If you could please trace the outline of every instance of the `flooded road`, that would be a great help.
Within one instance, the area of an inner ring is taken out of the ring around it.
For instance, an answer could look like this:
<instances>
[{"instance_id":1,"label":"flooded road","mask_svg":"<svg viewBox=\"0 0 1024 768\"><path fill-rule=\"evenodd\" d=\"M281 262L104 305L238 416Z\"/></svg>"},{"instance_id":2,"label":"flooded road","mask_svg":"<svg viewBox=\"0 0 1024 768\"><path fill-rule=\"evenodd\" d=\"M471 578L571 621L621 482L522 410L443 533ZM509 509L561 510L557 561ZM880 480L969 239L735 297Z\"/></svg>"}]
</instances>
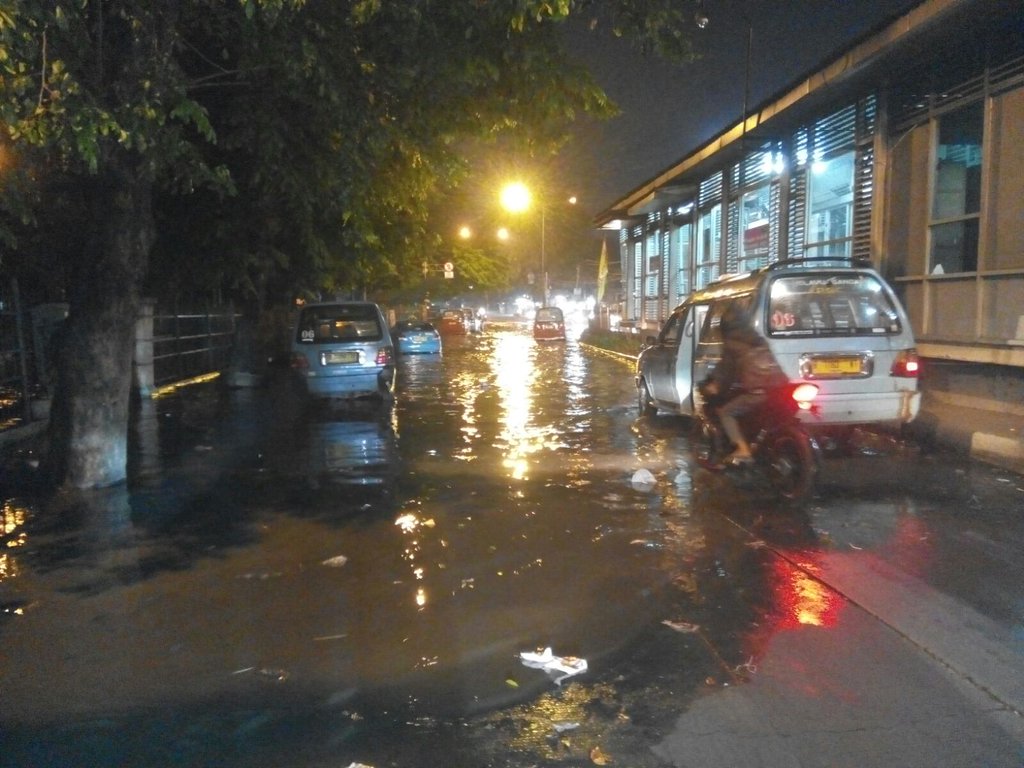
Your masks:
<instances>
[{"instance_id":1,"label":"flooded road","mask_svg":"<svg viewBox=\"0 0 1024 768\"><path fill-rule=\"evenodd\" d=\"M683 421L673 418L637 419L630 366L575 343L537 344L523 329L498 327L483 335L448 340L443 356L402 358L395 406L308 407L283 378L260 390L222 391L216 383L191 387L146 404L135 420L130 484L67 504L9 495L3 510L4 549L0 556L0 766L182 765L269 766L599 765L603 755L633 766L683 764L650 747L664 737L687 704L751 679L776 634L802 627L837 628L853 594L828 588L815 573L836 565L826 557L868 552L923 579L948 580L943 590L1008 629L1020 621L1020 572L1003 582L985 572L969 582L955 576L988 557L996 541L1019 538L1020 489L994 474L971 479L912 457L854 459L822 476L824 492L807 510L779 508L760 488L740 488L691 468ZM1001 512L972 526L973 536L934 531L930 517L952 515L970 497ZM587 662L586 672L566 678L522 664L520 653L544 650ZM654 475L654 484L633 484L641 468ZM956 550L958 566L945 565L944 554Z\"/></svg>"}]
</instances>

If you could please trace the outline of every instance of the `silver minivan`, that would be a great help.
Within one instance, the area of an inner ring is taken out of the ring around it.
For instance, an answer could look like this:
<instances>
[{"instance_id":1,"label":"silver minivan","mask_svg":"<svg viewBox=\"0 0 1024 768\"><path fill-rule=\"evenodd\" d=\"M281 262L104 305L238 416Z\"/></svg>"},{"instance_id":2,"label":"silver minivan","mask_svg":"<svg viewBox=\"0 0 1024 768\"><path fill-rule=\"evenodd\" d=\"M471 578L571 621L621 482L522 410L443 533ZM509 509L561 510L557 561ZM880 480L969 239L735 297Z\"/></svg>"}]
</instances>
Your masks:
<instances>
[{"instance_id":1,"label":"silver minivan","mask_svg":"<svg viewBox=\"0 0 1024 768\"><path fill-rule=\"evenodd\" d=\"M393 396L395 384L395 360L394 347L387 323L379 306L372 302L333 302L306 305L300 309L293 332L291 344L291 366L297 373L307 393L317 398L345 398L372 396L389 399Z\"/></svg>"},{"instance_id":2,"label":"silver minivan","mask_svg":"<svg viewBox=\"0 0 1024 768\"><path fill-rule=\"evenodd\" d=\"M670 315L657 337L648 337L637 361L635 381L641 413L651 413L659 409L692 416L698 403L697 387L722 357L722 340L719 327L721 316L729 304L740 303L790 379L812 381L819 386L814 412L800 414L809 427L839 427L866 424L900 425L915 419L921 405L918 384L919 362L912 331L905 311L887 282L870 265L833 259L784 260L750 273L725 277L694 293Z\"/></svg>"}]
</instances>

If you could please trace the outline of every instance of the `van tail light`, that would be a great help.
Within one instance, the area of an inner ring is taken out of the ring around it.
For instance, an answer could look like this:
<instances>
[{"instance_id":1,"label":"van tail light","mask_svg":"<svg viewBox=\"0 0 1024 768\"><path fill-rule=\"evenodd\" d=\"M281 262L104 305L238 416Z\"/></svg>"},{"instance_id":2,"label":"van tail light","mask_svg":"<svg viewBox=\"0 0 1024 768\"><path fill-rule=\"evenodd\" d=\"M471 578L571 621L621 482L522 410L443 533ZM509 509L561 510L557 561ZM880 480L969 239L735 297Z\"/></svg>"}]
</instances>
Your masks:
<instances>
[{"instance_id":1,"label":"van tail light","mask_svg":"<svg viewBox=\"0 0 1024 768\"><path fill-rule=\"evenodd\" d=\"M394 359L393 347L388 346L378 348L376 359L376 365L389 365L393 363Z\"/></svg>"},{"instance_id":2,"label":"van tail light","mask_svg":"<svg viewBox=\"0 0 1024 768\"><path fill-rule=\"evenodd\" d=\"M819 388L816 384L804 382L793 388L792 397L800 410L811 410L813 401L817 395Z\"/></svg>"},{"instance_id":3,"label":"van tail light","mask_svg":"<svg viewBox=\"0 0 1024 768\"><path fill-rule=\"evenodd\" d=\"M298 370L305 370L309 368L309 364L307 359L303 354L293 353L290 358L290 368Z\"/></svg>"},{"instance_id":4,"label":"van tail light","mask_svg":"<svg viewBox=\"0 0 1024 768\"><path fill-rule=\"evenodd\" d=\"M900 352L897 356L892 365L890 373L893 377L912 378L917 378L920 373L920 360L916 351L912 349Z\"/></svg>"}]
</instances>

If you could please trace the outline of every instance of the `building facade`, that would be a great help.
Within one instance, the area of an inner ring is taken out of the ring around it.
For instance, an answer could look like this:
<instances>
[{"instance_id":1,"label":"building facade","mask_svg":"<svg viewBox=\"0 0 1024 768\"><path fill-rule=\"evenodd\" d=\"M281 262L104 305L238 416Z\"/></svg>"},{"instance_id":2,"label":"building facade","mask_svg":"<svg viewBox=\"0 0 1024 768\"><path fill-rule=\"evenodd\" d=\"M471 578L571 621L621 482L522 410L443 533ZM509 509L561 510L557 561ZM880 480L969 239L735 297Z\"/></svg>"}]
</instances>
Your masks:
<instances>
[{"instance_id":1,"label":"building facade","mask_svg":"<svg viewBox=\"0 0 1024 768\"><path fill-rule=\"evenodd\" d=\"M656 327L686 295L724 274L748 271L780 260L810 257L853 258L871 261L897 289L912 319L921 355L942 363L937 369L964 382L1002 372L1024 398L1024 4L1018 0L927 0L852 46L793 88L766 101L716 137L598 215L598 226L619 229L624 324L644 329ZM975 389L978 398L990 397L992 381Z\"/></svg>"}]
</instances>

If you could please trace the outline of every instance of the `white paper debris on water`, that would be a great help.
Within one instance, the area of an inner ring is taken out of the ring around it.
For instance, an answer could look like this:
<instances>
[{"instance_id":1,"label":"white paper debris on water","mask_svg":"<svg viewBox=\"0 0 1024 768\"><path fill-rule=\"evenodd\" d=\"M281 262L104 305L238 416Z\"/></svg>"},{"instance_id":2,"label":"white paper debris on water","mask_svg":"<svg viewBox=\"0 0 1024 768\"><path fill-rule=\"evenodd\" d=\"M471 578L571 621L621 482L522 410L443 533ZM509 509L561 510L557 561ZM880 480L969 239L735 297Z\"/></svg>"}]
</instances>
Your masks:
<instances>
[{"instance_id":1,"label":"white paper debris on water","mask_svg":"<svg viewBox=\"0 0 1024 768\"><path fill-rule=\"evenodd\" d=\"M696 624L683 621L675 621L666 619L662 621L662 624L667 626L677 632L684 633L695 633L699 631L700 627Z\"/></svg>"},{"instance_id":2,"label":"white paper debris on water","mask_svg":"<svg viewBox=\"0 0 1024 768\"><path fill-rule=\"evenodd\" d=\"M569 731L577 729L581 726L579 722L554 722L552 725L556 733L560 734Z\"/></svg>"},{"instance_id":3,"label":"white paper debris on water","mask_svg":"<svg viewBox=\"0 0 1024 768\"><path fill-rule=\"evenodd\" d=\"M550 646L542 650L534 652L521 652L520 657L523 664L528 667L540 669L555 675L554 682L559 685L566 678L586 672L588 667L586 660L581 658L568 656L555 656Z\"/></svg>"},{"instance_id":4,"label":"white paper debris on water","mask_svg":"<svg viewBox=\"0 0 1024 768\"><path fill-rule=\"evenodd\" d=\"M349 559L343 555L337 555L339 556L332 557L322 561L322 565L335 568L344 566Z\"/></svg>"},{"instance_id":5,"label":"white paper debris on water","mask_svg":"<svg viewBox=\"0 0 1024 768\"><path fill-rule=\"evenodd\" d=\"M646 469L639 469L633 474L631 482L634 487L645 488L653 487L656 483L656 479L650 471Z\"/></svg>"}]
</instances>

